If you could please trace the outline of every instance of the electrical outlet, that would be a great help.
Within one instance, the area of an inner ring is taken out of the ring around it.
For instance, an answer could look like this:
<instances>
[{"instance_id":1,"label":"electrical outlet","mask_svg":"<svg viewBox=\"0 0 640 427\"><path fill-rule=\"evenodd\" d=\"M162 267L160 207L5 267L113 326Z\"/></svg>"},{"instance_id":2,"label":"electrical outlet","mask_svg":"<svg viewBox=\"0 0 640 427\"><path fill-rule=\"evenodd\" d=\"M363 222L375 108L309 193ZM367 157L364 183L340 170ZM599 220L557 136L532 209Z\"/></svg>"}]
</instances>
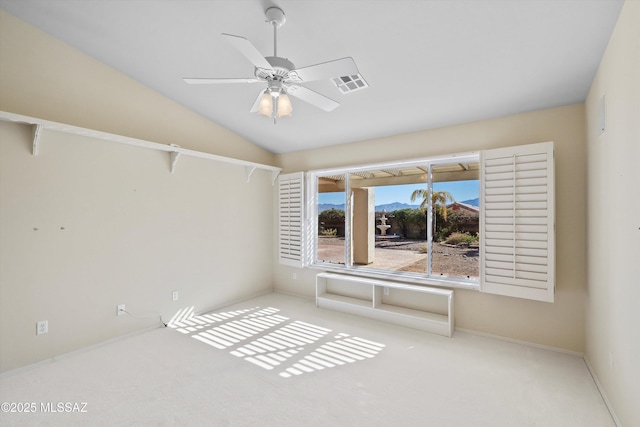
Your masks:
<instances>
[{"instance_id":1,"label":"electrical outlet","mask_svg":"<svg viewBox=\"0 0 640 427\"><path fill-rule=\"evenodd\" d=\"M384 287L384 295L388 295L387 296L389 295L389 289L388 287Z\"/></svg>"},{"instance_id":2,"label":"electrical outlet","mask_svg":"<svg viewBox=\"0 0 640 427\"><path fill-rule=\"evenodd\" d=\"M179 297L179 295L178 291L173 291L172 294L172 300L174 301L178 301Z\"/></svg>"},{"instance_id":3,"label":"electrical outlet","mask_svg":"<svg viewBox=\"0 0 640 427\"><path fill-rule=\"evenodd\" d=\"M117 307L117 316L120 316L125 314L126 313L125 304L119 304Z\"/></svg>"},{"instance_id":4,"label":"electrical outlet","mask_svg":"<svg viewBox=\"0 0 640 427\"><path fill-rule=\"evenodd\" d=\"M48 333L48 321L46 320L42 321L38 321L36 324L36 334L39 335L45 334Z\"/></svg>"},{"instance_id":5,"label":"electrical outlet","mask_svg":"<svg viewBox=\"0 0 640 427\"><path fill-rule=\"evenodd\" d=\"M293 272L295 273L292 273L292 278L293 280L297 280L297 273Z\"/></svg>"}]
</instances>

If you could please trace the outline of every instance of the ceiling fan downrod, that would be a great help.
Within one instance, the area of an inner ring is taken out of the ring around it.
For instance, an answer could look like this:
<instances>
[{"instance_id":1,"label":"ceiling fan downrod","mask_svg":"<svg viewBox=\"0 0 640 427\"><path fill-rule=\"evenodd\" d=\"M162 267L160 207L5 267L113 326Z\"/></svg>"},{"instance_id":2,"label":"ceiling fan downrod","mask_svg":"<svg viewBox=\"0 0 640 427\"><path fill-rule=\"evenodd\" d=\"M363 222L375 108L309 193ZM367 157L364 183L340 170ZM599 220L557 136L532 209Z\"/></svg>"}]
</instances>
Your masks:
<instances>
[{"instance_id":1,"label":"ceiling fan downrod","mask_svg":"<svg viewBox=\"0 0 640 427\"><path fill-rule=\"evenodd\" d=\"M268 23L272 24L274 31L274 57L277 57L277 29L282 26L286 22L286 18L284 13L281 8L275 7L270 7L265 11L265 15Z\"/></svg>"}]
</instances>

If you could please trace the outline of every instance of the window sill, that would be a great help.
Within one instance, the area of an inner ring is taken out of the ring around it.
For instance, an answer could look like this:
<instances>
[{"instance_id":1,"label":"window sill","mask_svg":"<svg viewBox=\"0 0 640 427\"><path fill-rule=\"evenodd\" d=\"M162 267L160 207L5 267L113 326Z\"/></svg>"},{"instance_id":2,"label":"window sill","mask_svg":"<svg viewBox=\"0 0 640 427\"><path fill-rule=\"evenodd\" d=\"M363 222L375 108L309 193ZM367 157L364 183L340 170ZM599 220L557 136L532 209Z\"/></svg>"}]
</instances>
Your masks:
<instances>
[{"instance_id":1,"label":"window sill","mask_svg":"<svg viewBox=\"0 0 640 427\"><path fill-rule=\"evenodd\" d=\"M391 280L419 285L435 286L447 288L472 290L479 291L480 289L479 279L471 279L444 277L443 278L433 277L426 277L422 275L402 272L387 272L380 270L375 270L365 267L360 267L356 266L348 267L330 263L316 263L310 265L309 268L319 270L353 275L377 279L384 279Z\"/></svg>"}]
</instances>

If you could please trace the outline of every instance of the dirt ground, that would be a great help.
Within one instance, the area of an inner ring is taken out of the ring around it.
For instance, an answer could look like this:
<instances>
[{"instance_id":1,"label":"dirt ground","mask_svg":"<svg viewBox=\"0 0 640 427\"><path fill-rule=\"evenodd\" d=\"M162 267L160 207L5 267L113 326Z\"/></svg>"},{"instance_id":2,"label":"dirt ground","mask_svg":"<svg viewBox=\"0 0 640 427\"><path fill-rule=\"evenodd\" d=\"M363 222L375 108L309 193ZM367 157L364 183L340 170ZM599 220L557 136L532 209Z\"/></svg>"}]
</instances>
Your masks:
<instances>
[{"instance_id":1,"label":"dirt ground","mask_svg":"<svg viewBox=\"0 0 640 427\"><path fill-rule=\"evenodd\" d=\"M479 249L471 247L455 247L434 242L432 250L433 254L432 270L434 274L440 274L448 276L463 277L479 277ZM426 273L426 251L427 243L423 240L417 240L397 238L398 239L380 240L376 240L376 249L395 250L410 251L415 254L425 254L424 258L399 268L399 271ZM344 238L332 238L318 237L319 251L324 246L344 246ZM385 253L386 251L377 251L376 255Z\"/></svg>"}]
</instances>

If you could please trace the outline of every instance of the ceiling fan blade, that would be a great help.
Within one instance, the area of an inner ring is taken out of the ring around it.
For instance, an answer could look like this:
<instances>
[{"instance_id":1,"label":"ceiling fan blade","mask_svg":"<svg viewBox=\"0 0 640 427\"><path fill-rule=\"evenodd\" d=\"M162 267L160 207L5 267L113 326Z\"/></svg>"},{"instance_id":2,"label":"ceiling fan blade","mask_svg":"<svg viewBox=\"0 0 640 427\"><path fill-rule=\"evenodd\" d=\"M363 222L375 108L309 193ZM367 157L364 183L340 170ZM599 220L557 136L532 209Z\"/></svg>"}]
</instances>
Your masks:
<instances>
[{"instance_id":1,"label":"ceiling fan blade","mask_svg":"<svg viewBox=\"0 0 640 427\"><path fill-rule=\"evenodd\" d=\"M183 78L183 82L184 81L189 84L216 84L239 83L254 83L261 82L261 80L254 78Z\"/></svg>"},{"instance_id":2,"label":"ceiling fan blade","mask_svg":"<svg viewBox=\"0 0 640 427\"><path fill-rule=\"evenodd\" d=\"M328 112L333 110L339 106L339 103L319 93L302 86L294 85L286 85L286 93Z\"/></svg>"},{"instance_id":3,"label":"ceiling fan blade","mask_svg":"<svg viewBox=\"0 0 640 427\"><path fill-rule=\"evenodd\" d=\"M243 37L222 33L222 35L227 41L250 61L257 68L273 72L273 69L271 65L250 41Z\"/></svg>"},{"instance_id":4,"label":"ceiling fan blade","mask_svg":"<svg viewBox=\"0 0 640 427\"><path fill-rule=\"evenodd\" d=\"M266 91L260 91L251 109L250 110L251 113L255 113L258 112L260 102L262 97L265 92Z\"/></svg>"},{"instance_id":5,"label":"ceiling fan blade","mask_svg":"<svg viewBox=\"0 0 640 427\"><path fill-rule=\"evenodd\" d=\"M306 82L319 80L332 79L338 77L360 74L354 60L350 57L340 59L334 60L293 70L289 72L289 78L294 81Z\"/></svg>"}]
</instances>

